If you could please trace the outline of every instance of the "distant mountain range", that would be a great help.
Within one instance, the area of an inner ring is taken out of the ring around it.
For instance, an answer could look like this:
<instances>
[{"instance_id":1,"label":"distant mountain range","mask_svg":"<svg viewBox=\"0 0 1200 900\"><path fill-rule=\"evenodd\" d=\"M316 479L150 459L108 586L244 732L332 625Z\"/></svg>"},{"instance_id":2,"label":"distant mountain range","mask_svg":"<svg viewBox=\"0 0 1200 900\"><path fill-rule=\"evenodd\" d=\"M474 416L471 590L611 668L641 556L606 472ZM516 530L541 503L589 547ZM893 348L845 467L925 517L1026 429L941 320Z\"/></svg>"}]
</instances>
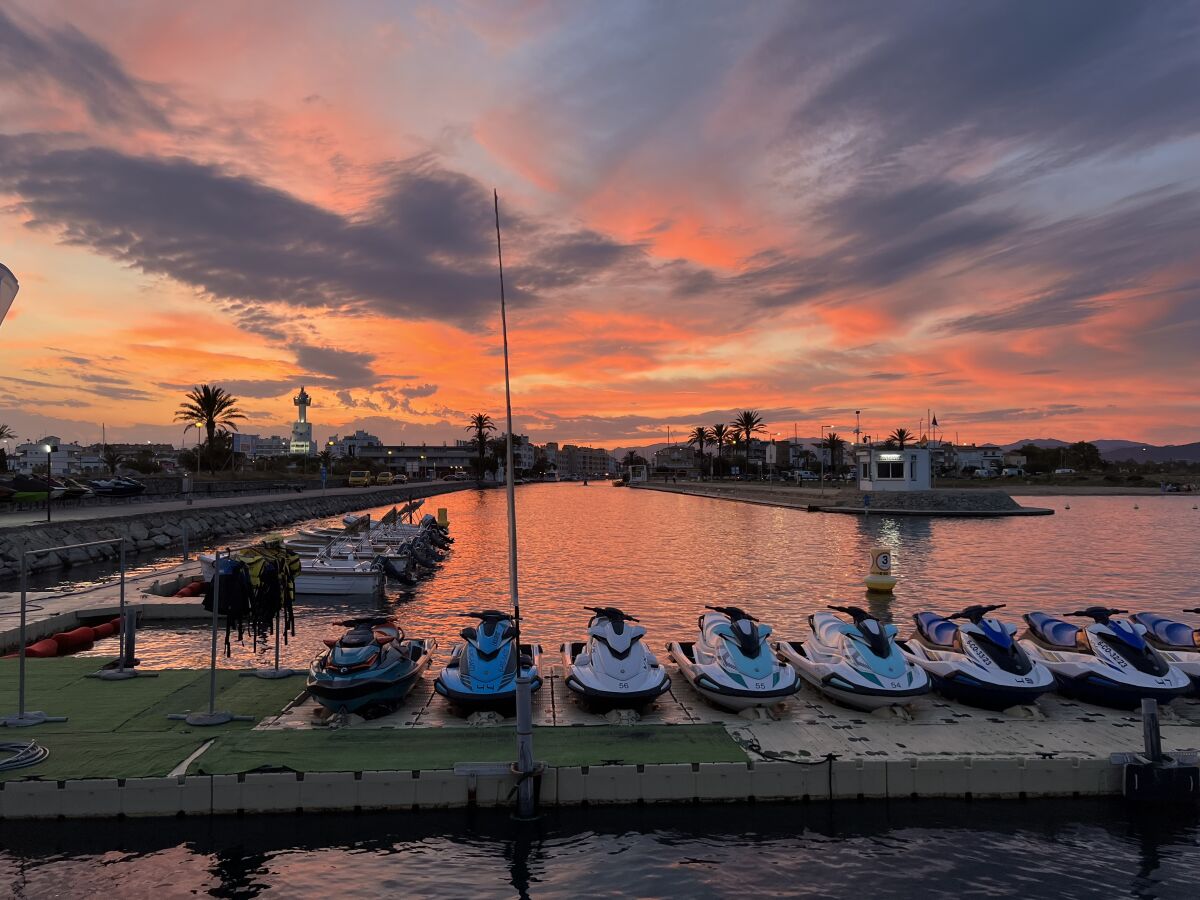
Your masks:
<instances>
[{"instance_id":1,"label":"distant mountain range","mask_svg":"<svg viewBox=\"0 0 1200 900\"><path fill-rule=\"evenodd\" d=\"M1158 446L1141 442L1122 440L1101 439L1089 441L1100 450L1102 458L1111 462L1170 462L1175 461L1200 462L1200 442L1178 445ZM1071 442L1067 442L1056 439L1027 439L1003 445L1004 450L1014 450L1029 443L1045 449L1055 449L1069 446Z\"/></svg>"}]
</instances>

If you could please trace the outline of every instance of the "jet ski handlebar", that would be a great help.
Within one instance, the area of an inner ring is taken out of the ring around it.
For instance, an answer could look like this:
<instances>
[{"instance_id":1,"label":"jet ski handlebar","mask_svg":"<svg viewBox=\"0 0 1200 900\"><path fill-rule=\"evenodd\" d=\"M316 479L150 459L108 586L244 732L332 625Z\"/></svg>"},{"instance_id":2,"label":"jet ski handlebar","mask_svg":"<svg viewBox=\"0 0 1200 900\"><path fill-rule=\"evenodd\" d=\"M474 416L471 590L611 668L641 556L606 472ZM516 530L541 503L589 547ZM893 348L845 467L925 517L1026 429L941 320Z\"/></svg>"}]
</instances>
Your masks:
<instances>
[{"instance_id":1,"label":"jet ski handlebar","mask_svg":"<svg viewBox=\"0 0 1200 900\"><path fill-rule=\"evenodd\" d=\"M866 611L858 607L851 606L847 607L846 606L828 605L827 608L834 611L844 613L850 616L854 622L856 624L869 619L874 619L875 617Z\"/></svg>"},{"instance_id":2,"label":"jet ski handlebar","mask_svg":"<svg viewBox=\"0 0 1200 900\"><path fill-rule=\"evenodd\" d=\"M354 628L359 626L372 627L382 625L395 625L394 619L390 617L362 617L343 620L332 623L337 626L348 628Z\"/></svg>"},{"instance_id":3,"label":"jet ski handlebar","mask_svg":"<svg viewBox=\"0 0 1200 900\"><path fill-rule=\"evenodd\" d=\"M596 617L600 617L612 620L620 620L634 622L640 622L637 618L626 614L618 608L612 607L602 607L584 606L583 608L593 613Z\"/></svg>"},{"instance_id":4,"label":"jet ski handlebar","mask_svg":"<svg viewBox=\"0 0 1200 900\"><path fill-rule=\"evenodd\" d=\"M1111 617L1115 615L1125 614L1129 612L1126 610L1097 606L1093 606L1084 609L1064 614L1064 615L1074 617L1083 617L1090 618L1101 624L1106 624Z\"/></svg>"},{"instance_id":5,"label":"jet ski handlebar","mask_svg":"<svg viewBox=\"0 0 1200 900\"><path fill-rule=\"evenodd\" d=\"M728 617L732 621L743 619L753 622L758 622L759 620L736 607L722 607L706 605L706 609L717 612Z\"/></svg>"},{"instance_id":6,"label":"jet ski handlebar","mask_svg":"<svg viewBox=\"0 0 1200 900\"><path fill-rule=\"evenodd\" d=\"M458 616L483 620L494 619L498 620L503 619L508 619L512 617L510 613L503 612L495 610L485 610L478 612L469 612L459 613Z\"/></svg>"},{"instance_id":7,"label":"jet ski handlebar","mask_svg":"<svg viewBox=\"0 0 1200 900\"><path fill-rule=\"evenodd\" d=\"M981 619L989 613L999 609L1003 608L1007 605L1002 603L1001 604L981 605L976 605L970 606L954 614L948 615L946 619L966 619L977 625Z\"/></svg>"}]
</instances>

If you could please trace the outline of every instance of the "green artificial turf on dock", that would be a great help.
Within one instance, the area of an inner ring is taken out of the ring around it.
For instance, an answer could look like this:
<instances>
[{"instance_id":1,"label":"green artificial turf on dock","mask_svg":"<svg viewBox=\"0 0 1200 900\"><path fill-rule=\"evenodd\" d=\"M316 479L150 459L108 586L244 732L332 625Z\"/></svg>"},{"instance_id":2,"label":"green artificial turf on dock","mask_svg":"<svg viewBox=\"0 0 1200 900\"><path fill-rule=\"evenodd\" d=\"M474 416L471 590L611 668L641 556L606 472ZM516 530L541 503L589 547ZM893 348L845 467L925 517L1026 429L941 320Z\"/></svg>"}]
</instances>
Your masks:
<instances>
[{"instance_id":1,"label":"green artificial turf on dock","mask_svg":"<svg viewBox=\"0 0 1200 900\"><path fill-rule=\"evenodd\" d=\"M512 724L477 728L376 729L348 728L324 730L251 731L256 721L279 712L303 690L302 678L266 680L241 676L237 671L218 671L216 708L255 719L205 729L167 718L168 714L208 709L208 670L164 670L156 677L107 682L88 677L103 661L93 658L27 659L27 709L68 717L68 721L5 731L5 741L34 740L51 751L49 759L35 766L0 774L0 781L30 778L53 780L165 776L207 741L214 742L188 769L188 774L219 774L278 769L307 772L444 769L458 763L512 760L515 740ZM554 766L630 763L740 762L747 756L720 725L596 726L535 728L535 756ZM0 715L17 713L17 659L0 659Z\"/></svg>"}]
</instances>

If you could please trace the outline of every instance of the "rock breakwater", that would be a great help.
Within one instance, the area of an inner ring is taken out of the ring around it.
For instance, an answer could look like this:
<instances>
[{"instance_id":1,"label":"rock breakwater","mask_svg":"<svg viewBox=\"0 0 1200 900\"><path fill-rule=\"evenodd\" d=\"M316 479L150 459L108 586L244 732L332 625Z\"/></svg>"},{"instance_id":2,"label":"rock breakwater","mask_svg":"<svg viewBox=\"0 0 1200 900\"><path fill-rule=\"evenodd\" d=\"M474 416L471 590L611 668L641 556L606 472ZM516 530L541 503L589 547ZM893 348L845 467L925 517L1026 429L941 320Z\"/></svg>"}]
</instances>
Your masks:
<instances>
[{"instance_id":1,"label":"rock breakwater","mask_svg":"<svg viewBox=\"0 0 1200 900\"><path fill-rule=\"evenodd\" d=\"M125 538L127 551L133 553L182 547L185 527L189 546L194 549L213 540L261 532L303 521L456 491L473 485L436 483L357 493L342 493L326 496L307 494L263 498L255 501L160 511L133 507L94 518L0 528L0 580L18 576L22 551ZM117 544L48 552L29 557L28 568L33 573L113 559L119 554Z\"/></svg>"}]
</instances>

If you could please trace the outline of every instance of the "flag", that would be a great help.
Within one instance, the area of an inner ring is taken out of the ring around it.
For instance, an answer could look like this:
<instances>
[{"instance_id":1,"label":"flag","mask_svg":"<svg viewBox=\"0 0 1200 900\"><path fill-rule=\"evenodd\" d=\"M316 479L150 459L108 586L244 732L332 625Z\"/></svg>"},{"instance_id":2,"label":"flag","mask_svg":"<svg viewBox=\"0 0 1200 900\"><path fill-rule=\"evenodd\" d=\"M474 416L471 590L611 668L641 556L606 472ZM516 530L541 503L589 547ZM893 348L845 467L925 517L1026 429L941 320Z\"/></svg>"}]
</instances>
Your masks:
<instances>
[{"instance_id":1,"label":"flag","mask_svg":"<svg viewBox=\"0 0 1200 900\"><path fill-rule=\"evenodd\" d=\"M0 263L0 323L1 325L19 289L19 284L14 274L4 265Z\"/></svg>"},{"instance_id":2,"label":"flag","mask_svg":"<svg viewBox=\"0 0 1200 900\"><path fill-rule=\"evenodd\" d=\"M938 421L935 413L932 418L931 425L931 427L935 427L934 428L938 427Z\"/></svg>"}]
</instances>

